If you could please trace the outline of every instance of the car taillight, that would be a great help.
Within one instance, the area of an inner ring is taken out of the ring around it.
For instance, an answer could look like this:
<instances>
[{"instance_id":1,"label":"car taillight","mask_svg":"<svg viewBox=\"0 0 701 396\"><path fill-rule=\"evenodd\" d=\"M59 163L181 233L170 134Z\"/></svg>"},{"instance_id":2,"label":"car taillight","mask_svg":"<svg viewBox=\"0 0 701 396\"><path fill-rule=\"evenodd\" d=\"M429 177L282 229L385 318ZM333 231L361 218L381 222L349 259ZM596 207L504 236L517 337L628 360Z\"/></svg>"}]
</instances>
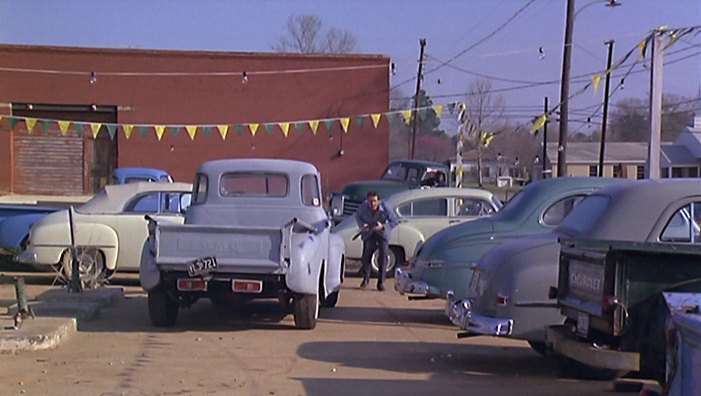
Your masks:
<instances>
[{"instance_id":1,"label":"car taillight","mask_svg":"<svg viewBox=\"0 0 701 396\"><path fill-rule=\"evenodd\" d=\"M508 302L508 296L502 295L497 295L496 300L496 305L499 306L506 306Z\"/></svg>"},{"instance_id":2,"label":"car taillight","mask_svg":"<svg viewBox=\"0 0 701 396\"><path fill-rule=\"evenodd\" d=\"M179 291L207 291L207 282L203 280L199 279L186 279L182 278L177 280L177 287Z\"/></svg>"}]
</instances>

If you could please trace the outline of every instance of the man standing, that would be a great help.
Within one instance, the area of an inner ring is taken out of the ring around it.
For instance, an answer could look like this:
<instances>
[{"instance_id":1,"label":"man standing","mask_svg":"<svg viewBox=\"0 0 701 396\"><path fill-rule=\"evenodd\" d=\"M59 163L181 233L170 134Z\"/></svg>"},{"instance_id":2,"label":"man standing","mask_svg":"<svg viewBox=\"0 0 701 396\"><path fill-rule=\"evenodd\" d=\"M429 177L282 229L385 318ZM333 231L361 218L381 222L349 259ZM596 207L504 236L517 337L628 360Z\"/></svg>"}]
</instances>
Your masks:
<instances>
[{"instance_id":1,"label":"man standing","mask_svg":"<svg viewBox=\"0 0 701 396\"><path fill-rule=\"evenodd\" d=\"M396 217L390 208L380 201L379 194L375 191L371 191L367 193L366 199L359 207L355 214L356 221L361 230L361 234L363 242L362 265L361 274L363 277L360 287L365 288L369 282L371 271L371 259L374 252L378 250L379 271L377 285L377 290L384 291L384 286L385 274L389 252L389 240L391 232L398 222Z\"/></svg>"}]
</instances>

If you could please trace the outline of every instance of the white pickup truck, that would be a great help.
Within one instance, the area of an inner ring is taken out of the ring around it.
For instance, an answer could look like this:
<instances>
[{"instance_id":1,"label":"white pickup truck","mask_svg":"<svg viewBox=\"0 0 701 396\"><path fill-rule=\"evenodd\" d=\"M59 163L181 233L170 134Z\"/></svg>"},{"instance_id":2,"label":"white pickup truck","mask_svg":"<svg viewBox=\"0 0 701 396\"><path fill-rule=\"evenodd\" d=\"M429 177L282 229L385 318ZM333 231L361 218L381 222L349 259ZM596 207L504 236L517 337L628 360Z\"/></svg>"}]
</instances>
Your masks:
<instances>
[{"instance_id":1,"label":"white pickup truck","mask_svg":"<svg viewBox=\"0 0 701 396\"><path fill-rule=\"evenodd\" d=\"M191 206L187 209L184 225L152 220L149 226L149 238L143 250L140 271L141 286L148 292L148 308L152 323L157 326L171 326L175 324L179 308L189 306L201 297L210 298L214 303L262 298L276 298L286 306L292 305L296 328L311 329L316 325L320 305L324 307L335 307L343 278L344 243L339 236L330 233L331 223L321 205L320 174L313 165L301 161L269 159L233 159L207 162L200 166L195 177Z\"/></svg>"}]
</instances>

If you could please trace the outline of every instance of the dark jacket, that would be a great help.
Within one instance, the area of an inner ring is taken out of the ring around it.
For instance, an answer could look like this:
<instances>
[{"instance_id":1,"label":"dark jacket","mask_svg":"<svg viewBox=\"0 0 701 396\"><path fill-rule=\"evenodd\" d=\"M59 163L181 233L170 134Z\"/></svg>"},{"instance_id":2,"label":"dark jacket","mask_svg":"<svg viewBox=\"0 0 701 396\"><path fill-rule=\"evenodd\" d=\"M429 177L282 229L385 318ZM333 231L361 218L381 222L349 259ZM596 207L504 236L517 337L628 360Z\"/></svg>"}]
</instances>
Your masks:
<instances>
[{"instance_id":1,"label":"dark jacket","mask_svg":"<svg viewBox=\"0 0 701 396\"><path fill-rule=\"evenodd\" d=\"M355 214L355 218L358 226L362 231L361 235L363 240L367 239L376 231L372 230L377 223L384 224L384 230L378 234L385 240L389 240L392 229L398 224L398 220L396 216L389 206L382 200L378 209L374 214L371 210L367 200L360 205ZM363 227L366 225L370 225L370 229L366 231Z\"/></svg>"}]
</instances>

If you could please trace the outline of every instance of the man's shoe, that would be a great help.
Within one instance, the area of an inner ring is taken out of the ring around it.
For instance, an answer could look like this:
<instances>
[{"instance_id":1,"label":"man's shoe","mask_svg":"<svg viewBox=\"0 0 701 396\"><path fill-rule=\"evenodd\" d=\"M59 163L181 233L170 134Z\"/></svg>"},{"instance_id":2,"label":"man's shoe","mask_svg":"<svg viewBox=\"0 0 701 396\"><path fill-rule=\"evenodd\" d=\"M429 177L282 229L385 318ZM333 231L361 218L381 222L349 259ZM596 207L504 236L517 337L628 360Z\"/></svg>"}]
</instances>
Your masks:
<instances>
[{"instance_id":1,"label":"man's shoe","mask_svg":"<svg viewBox=\"0 0 701 396\"><path fill-rule=\"evenodd\" d=\"M360 285L360 288L364 288L368 285L369 281L368 279L363 279L363 280Z\"/></svg>"},{"instance_id":2,"label":"man's shoe","mask_svg":"<svg viewBox=\"0 0 701 396\"><path fill-rule=\"evenodd\" d=\"M385 289L384 285L382 284L378 284L377 286L377 290L380 291L384 291Z\"/></svg>"}]
</instances>

